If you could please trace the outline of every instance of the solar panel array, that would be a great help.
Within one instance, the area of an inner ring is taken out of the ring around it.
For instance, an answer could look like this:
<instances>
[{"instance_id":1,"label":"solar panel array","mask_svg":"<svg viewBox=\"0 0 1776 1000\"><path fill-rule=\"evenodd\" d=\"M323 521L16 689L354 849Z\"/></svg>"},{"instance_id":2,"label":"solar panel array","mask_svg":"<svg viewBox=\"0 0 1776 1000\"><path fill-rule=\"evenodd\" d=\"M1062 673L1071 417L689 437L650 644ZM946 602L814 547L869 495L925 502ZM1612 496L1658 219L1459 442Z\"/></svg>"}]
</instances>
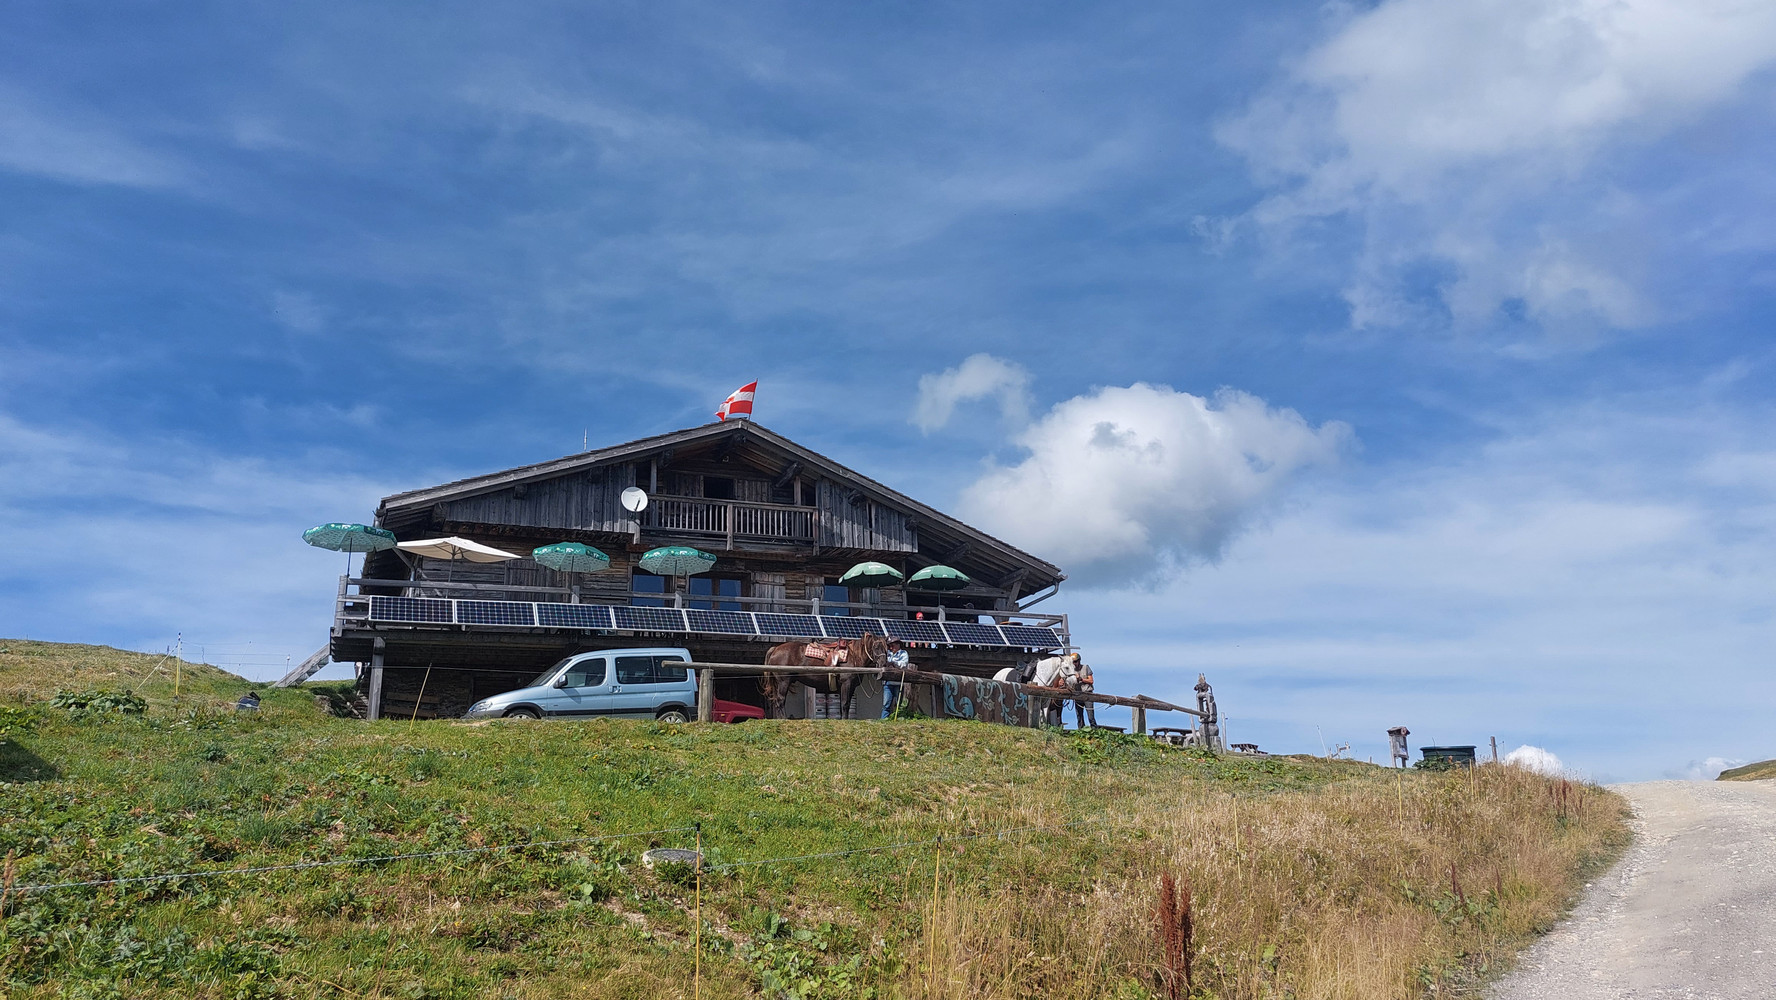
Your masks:
<instances>
[{"instance_id":1,"label":"solar panel array","mask_svg":"<svg viewBox=\"0 0 1776 1000\"><path fill-rule=\"evenodd\" d=\"M449 623L453 621L453 610L450 601L437 599L373 596L370 599L370 619L376 620L432 623Z\"/></svg>"},{"instance_id":2,"label":"solar panel array","mask_svg":"<svg viewBox=\"0 0 1776 1000\"><path fill-rule=\"evenodd\" d=\"M371 596L369 617L371 621L440 624L676 632L792 639L850 639L877 633L906 641L945 644L1050 649L1065 645L1056 628L1017 624L998 625L940 621L669 608Z\"/></svg>"},{"instance_id":3,"label":"solar panel array","mask_svg":"<svg viewBox=\"0 0 1776 1000\"><path fill-rule=\"evenodd\" d=\"M461 624L513 626L529 626L536 625L533 604L518 602L467 600L458 600L456 611L457 622Z\"/></svg>"},{"instance_id":4,"label":"solar panel array","mask_svg":"<svg viewBox=\"0 0 1776 1000\"><path fill-rule=\"evenodd\" d=\"M613 629L614 625L610 607L602 605L583 605L548 603L538 603L537 607L538 621L542 626L587 629Z\"/></svg>"}]
</instances>

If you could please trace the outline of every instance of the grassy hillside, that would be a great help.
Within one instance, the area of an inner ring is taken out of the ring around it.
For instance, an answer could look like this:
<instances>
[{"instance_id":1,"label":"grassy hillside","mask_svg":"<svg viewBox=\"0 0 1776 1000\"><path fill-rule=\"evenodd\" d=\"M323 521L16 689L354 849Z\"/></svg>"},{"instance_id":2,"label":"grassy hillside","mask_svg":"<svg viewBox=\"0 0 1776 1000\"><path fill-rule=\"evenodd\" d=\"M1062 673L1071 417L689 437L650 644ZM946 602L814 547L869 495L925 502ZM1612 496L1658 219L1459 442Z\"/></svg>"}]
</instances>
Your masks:
<instances>
[{"instance_id":1,"label":"grassy hillside","mask_svg":"<svg viewBox=\"0 0 1776 1000\"><path fill-rule=\"evenodd\" d=\"M1722 771L1717 780L1763 780L1776 779L1776 760L1769 760L1745 765Z\"/></svg>"},{"instance_id":2,"label":"grassy hillside","mask_svg":"<svg viewBox=\"0 0 1776 1000\"><path fill-rule=\"evenodd\" d=\"M1154 916L1160 875L1170 873L1190 892L1193 996L1375 999L1447 994L1491 971L1560 913L1584 877L1624 841L1623 805L1610 794L1491 767L1469 774L1402 773L1345 762L1217 759L1128 737L1067 735L959 722L783 722L714 727L633 722L362 723L324 716L306 691L271 691L260 714L223 711L247 685L222 673L187 667L179 702L154 658L94 648L0 641L0 727L0 852L6 856L0 979L23 997L677 997L1169 997ZM424 853L433 857L24 892L22 886ZM148 703L140 714L54 707L56 690L130 684ZM698 825L710 872L639 865L646 847L693 845ZM700 982L693 988L693 934L701 941Z\"/></svg>"}]
</instances>

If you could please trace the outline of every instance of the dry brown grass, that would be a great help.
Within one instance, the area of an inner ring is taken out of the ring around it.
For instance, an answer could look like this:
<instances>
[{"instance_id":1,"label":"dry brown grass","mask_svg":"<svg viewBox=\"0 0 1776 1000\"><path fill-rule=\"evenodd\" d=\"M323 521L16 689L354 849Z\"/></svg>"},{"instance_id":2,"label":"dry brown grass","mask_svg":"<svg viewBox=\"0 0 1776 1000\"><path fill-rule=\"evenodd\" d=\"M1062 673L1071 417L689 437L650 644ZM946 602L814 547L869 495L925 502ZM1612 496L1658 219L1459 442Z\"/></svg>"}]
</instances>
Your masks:
<instances>
[{"instance_id":1,"label":"dry brown grass","mask_svg":"<svg viewBox=\"0 0 1776 1000\"><path fill-rule=\"evenodd\" d=\"M904 995L912 999L1162 995L1163 944L1156 923L1160 877L1169 871L1193 888L1195 995L1224 999L1290 997L1300 1000L1373 1000L1463 993L1492 972L1568 907L1587 872L1619 849L1625 835L1623 802L1607 792L1541 778L1514 768L1486 766L1448 775L1384 774L1306 792L1244 797L1201 785L1185 785L1173 801L1148 801L1117 812L1103 836L1125 838L1126 869L1104 873L1090 893L1066 895L1028 883L986 893L946 884L929 909L938 925L923 941Z\"/></svg>"}]
</instances>

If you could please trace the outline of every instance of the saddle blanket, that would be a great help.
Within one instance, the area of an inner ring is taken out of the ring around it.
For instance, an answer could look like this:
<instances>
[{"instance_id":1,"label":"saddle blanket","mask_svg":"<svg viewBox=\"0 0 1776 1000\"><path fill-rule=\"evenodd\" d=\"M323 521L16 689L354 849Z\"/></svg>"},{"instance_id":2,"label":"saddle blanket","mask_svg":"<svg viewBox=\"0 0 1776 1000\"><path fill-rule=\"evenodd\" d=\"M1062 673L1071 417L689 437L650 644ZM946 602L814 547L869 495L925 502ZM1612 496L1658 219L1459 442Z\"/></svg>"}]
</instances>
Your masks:
<instances>
[{"instance_id":1,"label":"saddle blanket","mask_svg":"<svg viewBox=\"0 0 1776 1000\"><path fill-rule=\"evenodd\" d=\"M844 665L848 657L848 644L843 642L832 642L828 643L808 643L805 648L804 656L809 659L817 660L828 667L835 667Z\"/></svg>"}]
</instances>

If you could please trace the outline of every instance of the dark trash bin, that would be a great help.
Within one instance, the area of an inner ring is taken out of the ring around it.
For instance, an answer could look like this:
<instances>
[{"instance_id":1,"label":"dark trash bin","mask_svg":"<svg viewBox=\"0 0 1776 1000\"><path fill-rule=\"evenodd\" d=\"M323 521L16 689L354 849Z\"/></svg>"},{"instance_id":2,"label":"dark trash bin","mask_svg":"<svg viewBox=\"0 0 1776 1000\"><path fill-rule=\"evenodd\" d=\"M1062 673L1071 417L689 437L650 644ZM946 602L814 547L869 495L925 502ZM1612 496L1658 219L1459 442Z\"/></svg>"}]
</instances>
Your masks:
<instances>
[{"instance_id":1,"label":"dark trash bin","mask_svg":"<svg viewBox=\"0 0 1776 1000\"><path fill-rule=\"evenodd\" d=\"M1421 746L1422 762L1423 766L1434 767L1471 767L1475 765L1477 747L1473 745L1463 746Z\"/></svg>"}]
</instances>

